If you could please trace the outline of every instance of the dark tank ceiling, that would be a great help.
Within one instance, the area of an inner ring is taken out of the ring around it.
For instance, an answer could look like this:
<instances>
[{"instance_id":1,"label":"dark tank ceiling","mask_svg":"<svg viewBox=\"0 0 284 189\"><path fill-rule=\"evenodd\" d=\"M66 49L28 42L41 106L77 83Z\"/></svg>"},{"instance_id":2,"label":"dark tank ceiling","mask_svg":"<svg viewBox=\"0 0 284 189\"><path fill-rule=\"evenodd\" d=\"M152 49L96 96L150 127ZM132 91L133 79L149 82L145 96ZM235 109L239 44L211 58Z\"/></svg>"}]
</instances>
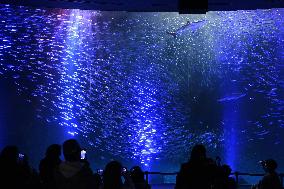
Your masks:
<instances>
[{"instance_id":1,"label":"dark tank ceiling","mask_svg":"<svg viewBox=\"0 0 284 189\"><path fill-rule=\"evenodd\" d=\"M192 13L205 13L208 11L223 11L244 10L248 10L278 8L284 8L284 0L249 0L251 1L243 0L178 0L141 0L137 1L129 0L1 0L0 2L6 4L26 5L26 6L58 8L77 9L99 10L104 11L120 11L143 12L169 12Z\"/></svg>"}]
</instances>

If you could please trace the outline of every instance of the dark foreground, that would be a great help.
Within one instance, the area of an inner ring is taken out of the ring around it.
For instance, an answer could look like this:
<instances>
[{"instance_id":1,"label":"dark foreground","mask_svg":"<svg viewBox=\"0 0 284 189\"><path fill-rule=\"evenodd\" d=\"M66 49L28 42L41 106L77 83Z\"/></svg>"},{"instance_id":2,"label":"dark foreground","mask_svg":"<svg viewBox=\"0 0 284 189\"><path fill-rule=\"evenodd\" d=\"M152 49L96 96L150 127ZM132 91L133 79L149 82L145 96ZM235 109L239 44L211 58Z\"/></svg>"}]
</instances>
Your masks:
<instances>
[{"instance_id":1,"label":"dark foreground","mask_svg":"<svg viewBox=\"0 0 284 189\"><path fill-rule=\"evenodd\" d=\"M152 187L152 189L174 189L174 184L155 184L151 185ZM252 187L250 186L239 186L238 189L249 189Z\"/></svg>"}]
</instances>

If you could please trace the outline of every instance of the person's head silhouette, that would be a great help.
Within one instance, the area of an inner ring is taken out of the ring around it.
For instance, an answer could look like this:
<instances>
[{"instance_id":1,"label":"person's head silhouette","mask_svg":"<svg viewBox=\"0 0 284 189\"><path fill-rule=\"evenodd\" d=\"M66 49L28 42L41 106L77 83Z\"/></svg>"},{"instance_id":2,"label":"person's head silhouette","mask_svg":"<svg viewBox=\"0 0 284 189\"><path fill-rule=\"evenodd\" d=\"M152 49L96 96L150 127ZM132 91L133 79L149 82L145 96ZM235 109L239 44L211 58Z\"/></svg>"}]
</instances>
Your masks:
<instances>
[{"instance_id":1,"label":"person's head silhouette","mask_svg":"<svg viewBox=\"0 0 284 189\"><path fill-rule=\"evenodd\" d=\"M200 144L196 145L195 145L192 150L191 153L190 160L195 160L193 161L199 160L197 161L202 160L206 159L206 149L204 145Z\"/></svg>"},{"instance_id":2,"label":"person's head silhouette","mask_svg":"<svg viewBox=\"0 0 284 189\"><path fill-rule=\"evenodd\" d=\"M229 177L232 171L231 167L230 166L225 164L226 165L222 165L222 171L225 177Z\"/></svg>"},{"instance_id":3,"label":"person's head silhouette","mask_svg":"<svg viewBox=\"0 0 284 189\"><path fill-rule=\"evenodd\" d=\"M63 154L66 161L74 162L75 161L80 161L81 155L81 148L78 142L76 141L78 140L72 139L68 139L70 140L66 140L63 144Z\"/></svg>"},{"instance_id":4,"label":"person's head silhouette","mask_svg":"<svg viewBox=\"0 0 284 189\"><path fill-rule=\"evenodd\" d=\"M143 182L144 180L144 172L142 170L139 166L135 166L130 169L130 173L131 177L135 184L136 181L137 182Z\"/></svg>"},{"instance_id":5,"label":"person's head silhouette","mask_svg":"<svg viewBox=\"0 0 284 189\"><path fill-rule=\"evenodd\" d=\"M122 184L121 175L122 177L122 166L120 162L116 161L112 161L107 164L103 173L103 178L104 188L119 188Z\"/></svg>"},{"instance_id":6,"label":"person's head silhouette","mask_svg":"<svg viewBox=\"0 0 284 189\"><path fill-rule=\"evenodd\" d=\"M58 158L61 154L61 146L58 144L54 144L50 145L47 149L45 154L47 156L45 157L54 158Z\"/></svg>"},{"instance_id":7,"label":"person's head silhouette","mask_svg":"<svg viewBox=\"0 0 284 189\"><path fill-rule=\"evenodd\" d=\"M114 177L120 177L121 175L122 170L122 166L121 163L120 163L117 161L113 161L109 162L106 166L106 167L104 171L104 175L108 174L113 176Z\"/></svg>"},{"instance_id":8,"label":"person's head silhouette","mask_svg":"<svg viewBox=\"0 0 284 189\"><path fill-rule=\"evenodd\" d=\"M17 146L6 146L2 151L0 155L1 160L5 162L16 163L17 163L17 162L19 158L19 151Z\"/></svg>"},{"instance_id":9,"label":"person's head silhouette","mask_svg":"<svg viewBox=\"0 0 284 189\"><path fill-rule=\"evenodd\" d=\"M271 172L275 171L278 166L276 161L272 159L266 159L268 160L261 161L261 164L265 172Z\"/></svg>"}]
</instances>

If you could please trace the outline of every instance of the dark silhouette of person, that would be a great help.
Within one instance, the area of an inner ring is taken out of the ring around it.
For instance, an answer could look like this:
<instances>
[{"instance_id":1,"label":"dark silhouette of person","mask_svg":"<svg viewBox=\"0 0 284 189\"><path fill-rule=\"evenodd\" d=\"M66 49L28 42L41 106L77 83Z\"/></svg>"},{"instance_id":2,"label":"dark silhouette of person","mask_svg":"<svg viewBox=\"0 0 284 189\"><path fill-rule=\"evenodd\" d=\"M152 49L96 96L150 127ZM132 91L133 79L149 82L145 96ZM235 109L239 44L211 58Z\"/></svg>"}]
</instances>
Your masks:
<instances>
[{"instance_id":1,"label":"dark silhouette of person","mask_svg":"<svg viewBox=\"0 0 284 189\"><path fill-rule=\"evenodd\" d=\"M221 176L222 184L220 188L221 189L236 189L237 187L237 186L236 182L234 178L230 177L231 173L231 171L232 171L230 166L225 164L221 166L221 174L222 172Z\"/></svg>"},{"instance_id":2,"label":"dark silhouette of person","mask_svg":"<svg viewBox=\"0 0 284 189\"><path fill-rule=\"evenodd\" d=\"M146 182L144 177L144 173L140 167L139 166L135 166L130 169L130 175L135 186L135 189L151 189L151 186Z\"/></svg>"},{"instance_id":3,"label":"dark silhouette of person","mask_svg":"<svg viewBox=\"0 0 284 189\"><path fill-rule=\"evenodd\" d=\"M57 144L53 144L49 146L46 151L45 156L40 162L39 167L39 172L40 178L42 185L43 188L53 188L54 182L54 175L59 166L62 161L60 158L61 154L61 145Z\"/></svg>"},{"instance_id":4,"label":"dark silhouette of person","mask_svg":"<svg viewBox=\"0 0 284 189\"><path fill-rule=\"evenodd\" d=\"M276 171L277 166L278 166L276 161L272 159L266 159L268 160L260 161L260 162L265 172L265 174L263 178L257 184L252 187L254 189L282 189L280 179L278 174Z\"/></svg>"},{"instance_id":5,"label":"dark silhouette of person","mask_svg":"<svg viewBox=\"0 0 284 189\"><path fill-rule=\"evenodd\" d=\"M102 189L135 189L135 187L130 175L129 171L124 171L122 165L117 161L110 161L106 166L103 173L103 185ZM122 178L120 177L123 177L125 181L123 184L122 179Z\"/></svg>"},{"instance_id":6,"label":"dark silhouette of person","mask_svg":"<svg viewBox=\"0 0 284 189\"><path fill-rule=\"evenodd\" d=\"M26 155L22 154L20 154L17 146L6 146L2 151L0 155L0 188L34 188L39 187L38 183L36 179L38 178L36 172L32 170L32 169L29 165L28 160Z\"/></svg>"},{"instance_id":7,"label":"dark silhouette of person","mask_svg":"<svg viewBox=\"0 0 284 189\"><path fill-rule=\"evenodd\" d=\"M78 142L74 139L68 139L70 140L66 140L63 144L63 154L65 159L66 160L61 163L60 164L58 168L55 172L55 188L58 189L96 189L96 185L93 172L89 166L89 163L86 163L86 160L82 161L81 160L81 148Z\"/></svg>"},{"instance_id":8,"label":"dark silhouette of person","mask_svg":"<svg viewBox=\"0 0 284 189\"><path fill-rule=\"evenodd\" d=\"M175 189L212 189L214 186L215 179L217 167L214 160L210 158L207 158L206 153L206 149L204 145L198 144L193 147L189 161L186 163L182 164L180 170L177 175Z\"/></svg>"}]
</instances>

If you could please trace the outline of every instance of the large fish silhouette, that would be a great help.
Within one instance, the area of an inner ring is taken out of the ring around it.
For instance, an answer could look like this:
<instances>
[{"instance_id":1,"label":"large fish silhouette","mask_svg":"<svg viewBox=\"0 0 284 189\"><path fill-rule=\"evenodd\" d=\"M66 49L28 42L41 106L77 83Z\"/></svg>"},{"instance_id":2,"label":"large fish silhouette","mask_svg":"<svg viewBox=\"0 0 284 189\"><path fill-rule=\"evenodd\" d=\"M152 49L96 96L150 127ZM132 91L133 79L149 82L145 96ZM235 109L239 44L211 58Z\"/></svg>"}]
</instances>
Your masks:
<instances>
[{"instance_id":1,"label":"large fish silhouette","mask_svg":"<svg viewBox=\"0 0 284 189\"><path fill-rule=\"evenodd\" d=\"M184 32L190 30L191 32L195 32L196 31L200 28L205 25L206 21L207 20L200 20L202 21L192 22L188 21L187 23L175 31L173 32L167 32L167 34L169 34L173 36L175 38L179 35L180 35Z\"/></svg>"}]
</instances>

